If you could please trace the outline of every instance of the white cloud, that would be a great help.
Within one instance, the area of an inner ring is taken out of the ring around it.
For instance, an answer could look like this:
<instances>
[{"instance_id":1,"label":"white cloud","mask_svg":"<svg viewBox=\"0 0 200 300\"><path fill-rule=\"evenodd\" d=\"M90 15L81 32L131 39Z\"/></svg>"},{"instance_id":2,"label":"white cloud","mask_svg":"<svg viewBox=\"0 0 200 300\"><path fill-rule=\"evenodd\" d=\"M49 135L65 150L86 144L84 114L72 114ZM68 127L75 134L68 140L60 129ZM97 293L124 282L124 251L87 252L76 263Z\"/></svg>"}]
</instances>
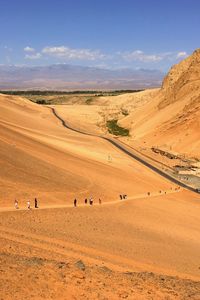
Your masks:
<instances>
[{"instance_id":1,"label":"white cloud","mask_svg":"<svg viewBox=\"0 0 200 300\"><path fill-rule=\"evenodd\" d=\"M177 59L182 58L182 59L186 57L188 55L185 51L177 52L167 52L155 54L147 54L140 50L136 50L134 51L118 53L121 57L123 59L130 62L133 61L135 61L145 63L151 63L163 61L174 61Z\"/></svg>"},{"instance_id":2,"label":"white cloud","mask_svg":"<svg viewBox=\"0 0 200 300\"><path fill-rule=\"evenodd\" d=\"M120 53L121 57L126 60L131 61L149 62L157 62L162 60L163 59L162 55L156 54L145 54L143 51L139 50L134 50L136 51Z\"/></svg>"},{"instance_id":3,"label":"white cloud","mask_svg":"<svg viewBox=\"0 0 200 300\"><path fill-rule=\"evenodd\" d=\"M41 53L37 53L33 54L27 54L25 55L25 59L34 60L40 59L42 57Z\"/></svg>"},{"instance_id":4,"label":"white cloud","mask_svg":"<svg viewBox=\"0 0 200 300\"><path fill-rule=\"evenodd\" d=\"M38 52L33 48L28 46L24 48L25 54L25 59L30 60L46 59L55 58L63 62L72 61L87 61L96 66L105 67L106 69L107 64L114 66L116 63L124 66L124 64L135 65L141 68L141 66L148 65L159 64L164 65L162 64L176 63L177 60L184 59L188 54L184 51L179 51L156 53L147 53L141 50L137 50L122 52L116 52L112 54L105 54L99 50L72 48L64 46L49 46L45 47ZM106 60L106 66L104 64Z\"/></svg>"},{"instance_id":5,"label":"white cloud","mask_svg":"<svg viewBox=\"0 0 200 300\"><path fill-rule=\"evenodd\" d=\"M188 56L187 52L183 51L177 53L177 58L184 58Z\"/></svg>"},{"instance_id":6,"label":"white cloud","mask_svg":"<svg viewBox=\"0 0 200 300\"><path fill-rule=\"evenodd\" d=\"M60 47L46 47L42 49L42 53L48 55L53 56L59 58L68 59L68 60L72 59L85 60L89 60L93 61L98 59L102 59L106 58L106 55L102 53L98 50L82 49L73 49L68 47L62 46L58 46Z\"/></svg>"},{"instance_id":7,"label":"white cloud","mask_svg":"<svg viewBox=\"0 0 200 300\"><path fill-rule=\"evenodd\" d=\"M35 49L31 47L28 46L24 48L24 51L27 52L35 52Z\"/></svg>"}]
</instances>

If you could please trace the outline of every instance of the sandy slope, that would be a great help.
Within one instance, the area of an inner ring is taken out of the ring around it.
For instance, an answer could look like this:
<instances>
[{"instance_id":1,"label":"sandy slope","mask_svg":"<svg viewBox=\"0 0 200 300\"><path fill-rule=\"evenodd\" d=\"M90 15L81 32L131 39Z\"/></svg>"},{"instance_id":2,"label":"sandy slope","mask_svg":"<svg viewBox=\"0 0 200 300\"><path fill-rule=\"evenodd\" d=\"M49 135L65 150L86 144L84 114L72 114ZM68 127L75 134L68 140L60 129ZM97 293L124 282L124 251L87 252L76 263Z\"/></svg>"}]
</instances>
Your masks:
<instances>
[{"instance_id":1,"label":"sandy slope","mask_svg":"<svg viewBox=\"0 0 200 300\"><path fill-rule=\"evenodd\" d=\"M131 200L115 204L87 207L36 210L1 213L0 230L1 260L0 287L5 299L25 299L30 294L32 299L173 299L199 299L200 295L200 243L199 226L200 222L199 211L199 197L192 195L188 192L182 192L174 194ZM80 259L86 267L81 264Z\"/></svg>"},{"instance_id":2,"label":"sandy slope","mask_svg":"<svg viewBox=\"0 0 200 300\"><path fill-rule=\"evenodd\" d=\"M120 193L126 193L130 195L139 194L149 191L156 191L161 188L165 189L171 187L170 183L166 182L161 178L134 161L116 149L108 143L98 138L90 137L79 134L63 128L59 121L54 117L49 108L40 106L18 97L0 96L0 162L1 166L0 171L0 204L6 206L11 206L15 197L25 202L28 197L34 198L36 194L45 203L70 203L75 196L82 199L91 195L95 198L102 197L104 201L117 199ZM107 159L109 155L111 162Z\"/></svg>"},{"instance_id":3,"label":"sandy slope","mask_svg":"<svg viewBox=\"0 0 200 300\"><path fill-rule=\"evenodd\" d=\"M163 196L149 197L119 202L115 204L105 205L98 205L93 207L83 206L76 208L36 210L29 211L1 212L1 235L8 231L9 234L16 236L20 233L26 237L33 235L33 240L50 241L52 238L52 243L64 245L75 254L85 257L99 259L109 263L123 268L132 269L139 271L155 271L172 275L186 276L189 278L200 278L200 271L199 267L200 255L200 234L198 229L200 221L198 211L200 207L199 196L192 195L188 191Z\"/></svg>"},{"instance_id":4,"label":"sandy slope","mask_svg":"<svg viewBox=\"0 0 200 300\"><path fill-rule=\"evenodd\" d=\"M173 185L119 151L104 140L87 136L65 129L48 108L39 106L17 97L0 96L0 161L1 165L0 172L1 195L0 202L0 282L1 296L4 300L17 299L93 299L200 299L200 276L199 195L175 189ZM26 206L26 199L31 198L39 194L39 204L42 209L27 211ZM83 205L83 198L92 194L96 202L100 195L104 204L91 207ZM72 204L72 199L76 194L79 207L60 207L61 204ZM118 201L118 195L125 192L129 195L129 201ZM13 210L13 200L16 195L19 200L20 210ZM151 191L151 195L147 197L147 191ZM107 161L110 154L111 162Z\"/></svg>"}]
</instances>

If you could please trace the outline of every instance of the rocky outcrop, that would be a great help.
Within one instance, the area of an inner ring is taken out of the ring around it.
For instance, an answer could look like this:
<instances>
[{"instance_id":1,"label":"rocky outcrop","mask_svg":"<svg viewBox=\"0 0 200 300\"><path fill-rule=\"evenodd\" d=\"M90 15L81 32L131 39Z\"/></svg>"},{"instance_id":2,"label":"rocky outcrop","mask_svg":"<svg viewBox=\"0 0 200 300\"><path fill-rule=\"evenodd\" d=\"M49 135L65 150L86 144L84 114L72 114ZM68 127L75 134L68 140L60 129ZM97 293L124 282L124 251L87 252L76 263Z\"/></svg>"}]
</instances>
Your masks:
<instances>
[{"instance_id":1,"label":"rocky outcrop","mask_svg":"<svg viewBox=\"0 0 200 300\"><path fill-rule=\"evenodd\" d=\"M165 98L159 104L159 108L161 109L165 107L170 104L183 99L187 95L189 95L192 101L200 95L200 49L196 49L193 54L184 60L180 63L173 66L166 77L164 78L161 90ZM198 91L198 96L197 94Z\"/></svg>"}]
</instances>

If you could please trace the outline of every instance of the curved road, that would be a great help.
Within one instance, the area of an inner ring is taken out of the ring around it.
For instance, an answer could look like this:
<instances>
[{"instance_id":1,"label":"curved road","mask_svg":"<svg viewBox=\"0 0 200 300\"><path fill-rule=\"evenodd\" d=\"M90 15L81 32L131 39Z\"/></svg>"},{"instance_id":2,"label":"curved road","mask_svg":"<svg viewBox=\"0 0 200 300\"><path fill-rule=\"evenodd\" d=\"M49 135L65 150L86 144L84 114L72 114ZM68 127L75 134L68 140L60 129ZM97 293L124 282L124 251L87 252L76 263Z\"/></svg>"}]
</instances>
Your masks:
<instances>
[{"instance_id":1,"label":"curved road","mask_svg":"<svg viewBox=\"0 0 200 300\"><path fill-rule=\"evenodd\" d=\"M198 193L195 188L192 187L180 181L168 174L167 174L161 170L145 160L137 155L128 150L125 146L119 143L119 141L117 141L109 137L106 137L89 133L76 129L66 124L66 123L58 114L54 108L48 106L51 110L57 119L60 120L60 121L64 127L73 131L86 135L91 136L98 137L105 140L109 142L116 147L125 153L129 156L141 163L150 169L157 173L163 177L176 184L184 188L193 192Z\"/></svg>"}]
</instances>

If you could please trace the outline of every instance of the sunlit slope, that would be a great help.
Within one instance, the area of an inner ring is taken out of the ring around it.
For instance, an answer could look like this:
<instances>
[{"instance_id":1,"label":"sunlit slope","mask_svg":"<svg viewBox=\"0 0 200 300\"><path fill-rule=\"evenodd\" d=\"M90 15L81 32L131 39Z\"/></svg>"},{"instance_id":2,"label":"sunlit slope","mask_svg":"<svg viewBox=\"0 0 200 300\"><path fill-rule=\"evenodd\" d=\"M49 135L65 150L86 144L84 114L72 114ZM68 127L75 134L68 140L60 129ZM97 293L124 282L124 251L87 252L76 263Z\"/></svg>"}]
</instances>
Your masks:
<instances>
[{"instance_id":1,"label":"sunlit slope","mask_svg":"<svg viewBox=\"0 0 200 300\"><path fill-rule=\"evenodd\" d=\"M82 200L86 197L92 196L95 198L102 197L105 201L114 200L118 198L119 193L126 193L130 195L134 195L156 190L163 188L169 188L170 184L154 173L141 165L133 161L104 140L79 134L63 127L59 120L57 120L48 107L40 106L18 97L5 96L0 95L0 162L1 166L0 171L0 197L1 205L10 205L15 197L22 199L32 198L36 196L40 197L44 203L71 203L75 196Z\"/></svg>"},{"instance_id":2,"label":"sunlit slope","mask_svg":"<svg viewBox=\"0 0 200 300\"><path fill-rule=\"evenodd\" d=\"M200 144L200 50L196 50L192 55L178 64L172 67L169 73L164 80L162 87L157 93L153 95L152 99L145 104L133 110L130 115L124 118L120 122L120 124L131 129L132 138L144 140L151 145L155 145L162 146L175 151L198 157L200 154L199 150Z\"/></svg>"}]
</instances>

